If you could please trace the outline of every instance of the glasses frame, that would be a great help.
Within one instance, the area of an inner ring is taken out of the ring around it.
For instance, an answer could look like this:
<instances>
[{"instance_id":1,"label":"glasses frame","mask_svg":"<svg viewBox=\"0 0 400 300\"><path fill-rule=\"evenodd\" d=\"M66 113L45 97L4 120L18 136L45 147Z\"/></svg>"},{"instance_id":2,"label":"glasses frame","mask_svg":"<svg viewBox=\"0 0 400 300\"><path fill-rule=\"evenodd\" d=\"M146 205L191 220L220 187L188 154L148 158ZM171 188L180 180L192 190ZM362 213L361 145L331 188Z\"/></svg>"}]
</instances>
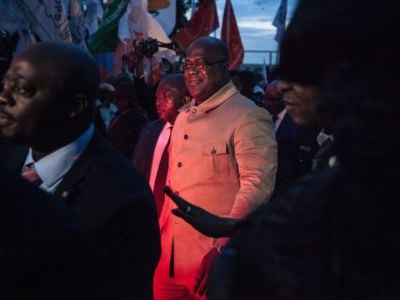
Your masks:
<instances>
[{"instance_id":1,"label":"glasses frame","mask_svg":"<svg viewBox=\"0 0 400 300\"><path fill-rule=\"evenodd\" d=\"M188 64L185 62L180 65L180 68L182 72L185 72L186 70L193 69L200 71L205 70L207 67L218 64L225 63L227 62L226 59L222 59L224 60L220 60L213 62L206 62L204 61L200 63Z\"/></svg>"}]
</instances>

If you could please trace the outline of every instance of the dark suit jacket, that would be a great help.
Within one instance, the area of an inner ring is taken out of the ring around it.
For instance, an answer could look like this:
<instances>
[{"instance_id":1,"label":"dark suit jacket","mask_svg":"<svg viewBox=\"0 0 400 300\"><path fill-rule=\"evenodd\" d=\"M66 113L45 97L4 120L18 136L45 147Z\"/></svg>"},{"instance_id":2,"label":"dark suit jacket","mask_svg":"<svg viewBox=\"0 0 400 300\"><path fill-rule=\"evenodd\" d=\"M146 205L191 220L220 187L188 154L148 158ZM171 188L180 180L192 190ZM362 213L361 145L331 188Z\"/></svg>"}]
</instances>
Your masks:
<instances>
[{"instance_id":1,"label":"dark suit jacket","mask_svg":"<svg viewBox=\"0 0 400 300\"><path fill-rule=\"evenodd\" d=\"M134 150L134 148L139 138L140 133L142 128L149 120L145 111L139 105L130 109L119 113L113 120L111 124L106 133L107 136L113 145L125 155L127 159L130 159Z\"/></svg>"},{"instance_id":2,"label":"dark suit jacket","mask_svg":"<svg viewBox=\"0 0 400 300\"><path fill-rule=\"evenodd\" d=\"M296 179L297 179L306 174L311 170L311 163L318 146L316 139L320 129L305 129L296 125L288 113L286 113L276 133L276 138L278 146L278 169L277 173L275 193L279 193L286 185Z\"/></svg>"},{"instance_id":3,"label":"dark suit jacket","mask_svg":"<svg viewBox=\"0 0 400 300\"><path fill-rule=\"evenodd\" d=\"M161 120L157 120L148 123L144 126L141 132L132 157L132 162L148 182L150 177L151 170L154 150L160 134L165 124L165 122Z\"/></svg>"},{"instance_id":4,"label":"dark suit jacket","mask_svg":"<svg viewBox=\"0 0 400 300\"><path fill-rule=\"evenodd\" d=\"M2 191L0 205L0 299L83 299L99 299L95 265L90 259L88 246L85 237L65 209L58 206L52 197L19 178L4 172L0 169L0 190Z\"/></svg>"},{"instance_id":5,"label":"dark suit jacket","mask_svg":"<svg viewBox=\"0 0 400 300\"><path fill-rule=\"evenodd\" d=\"M9 156L13 151L15 146L11 143L7 141L0 135L0 166L4 166L3 165L7 160Z\"/></svg>"},{"instance_id":6,"label":"dark suit jacket","mask_svg":"<svg viewBox=\"0 0 400 300\"><path fill-rule=\"evenodd\" d=\"M103 137L95 135L85 150L62 180L55 193L72 211L88 235L93 251L93 255L102 269L101 280L102 285L106 290L102 292L106 299L152 299L152 278L159 257L160 249L159 234L156 211L150 190L142 177L124 157L107 141ZM16 171L20 170L26 156L27 150L26 148L24 154L16 155L10 165Z\"/></svg>"}]
</instances>

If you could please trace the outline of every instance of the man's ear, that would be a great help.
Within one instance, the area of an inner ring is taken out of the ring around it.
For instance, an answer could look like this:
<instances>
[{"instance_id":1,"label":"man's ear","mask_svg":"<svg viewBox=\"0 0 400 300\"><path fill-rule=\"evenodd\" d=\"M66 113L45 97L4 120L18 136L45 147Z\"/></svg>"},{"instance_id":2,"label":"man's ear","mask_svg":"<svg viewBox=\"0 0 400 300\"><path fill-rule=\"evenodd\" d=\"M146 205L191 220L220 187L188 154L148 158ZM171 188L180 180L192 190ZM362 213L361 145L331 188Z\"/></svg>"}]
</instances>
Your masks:
<instances>
[{"instance_id":1,"label":"man's ear","mask_svg":"<svg viewBox=\"0 0 400 300\"><path fill-rule=\"evenodd\" d=\"M225 63L224 66L224 72L227 73L228 71L228 74L230 70L229 69L229 63Z\"/></svg>"},{"instance_id":2,"label":"man's ear","mask_svg":"<svg viewBox=\"0 0 400 300\"><path fill-rule=\"evenodd\" d=\"M75 96L72 102L73 102L73 105L71 109L70 116L71 118L75 118L78 115L85 111L88 106L88 100L86 96L79 94Z\"/></svg>"},{"instance_id":3,"label":"man's ear","mask_svg":"<svg viewBox=\"0 0 400 300\"><path fill-rule=\"evenodd\" d=\"M222 73L225 78L229 77L230 79L230 74L229 65L228 61L226 64L225 62L222 66Z\"/></svg>"}]
</instances>

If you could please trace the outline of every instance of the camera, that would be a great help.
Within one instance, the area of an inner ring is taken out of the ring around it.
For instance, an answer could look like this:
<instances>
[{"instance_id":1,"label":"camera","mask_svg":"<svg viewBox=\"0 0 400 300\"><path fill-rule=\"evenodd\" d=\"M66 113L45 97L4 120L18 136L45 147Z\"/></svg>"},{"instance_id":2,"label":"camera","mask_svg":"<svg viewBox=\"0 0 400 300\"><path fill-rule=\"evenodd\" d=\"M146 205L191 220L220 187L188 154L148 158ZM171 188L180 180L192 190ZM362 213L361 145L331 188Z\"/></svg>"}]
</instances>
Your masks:
<instances>
[{"instance_id":1,"label":"camera","mask_svg":"<svg viewBox=\"0 0 400 300\"><path fill-rule=\"evenodd\" d=\"M142 40L137 43L138 46L141 51L145 57L150 58L158 51L160 46L161 47L168 48L168 49L175 50L179 49L178 45L175 43L163 43L153 38L147 38L146 40Z\"/></svg>"}]
</instances>

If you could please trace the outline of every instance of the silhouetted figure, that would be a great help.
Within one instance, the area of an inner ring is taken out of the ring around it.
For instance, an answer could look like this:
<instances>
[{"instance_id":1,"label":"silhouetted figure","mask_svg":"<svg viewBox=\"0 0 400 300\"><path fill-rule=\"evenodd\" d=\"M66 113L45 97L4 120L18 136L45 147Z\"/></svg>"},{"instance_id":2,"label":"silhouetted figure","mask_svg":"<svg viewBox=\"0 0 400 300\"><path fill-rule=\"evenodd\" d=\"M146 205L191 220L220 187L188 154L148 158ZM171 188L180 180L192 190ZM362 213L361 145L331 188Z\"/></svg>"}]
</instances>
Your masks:
<instances>
[{"instance_id":1,"label":"silhouetted figure","mask_svg":"<svg viewBox=\"0 0 400 300\"><path fill-rule=\"evenodd\" d=\"M15 176L5 172L0 167L0 187L2 192L0 206L0 216L1 220L0 231L0 298L5 299L100 299L100 294L97 280L98 272L91 258L86 238L73 219L56 200L32 185Z\"/></svg>"},{"instance_id":2,"label":"silhouetted figure","mask_svg":"<svg viewBox=\"0 0 400 300\"><path fill-rule=\"evenodd\" d=\"M400 35L400 5L396 2L384 1L376 5L366 5L365 1L352 0L340 1L330 1L302 0L299 4L281 43L281 77L295 90L314 103L325 128L330 128L335 144L335 151L339 164L299 181L269 205L264 205L239 226L218 265L208 299L397 299L400 294L400 267L398 235L400 208L397 198L400 140L400 128L398 124L400 89L398 73L400 68L400 45L394 37ZM291 110L299 108L292 104Z\"/></svg>"},{"instance_id":3,"label":"silhouetted figure","mask_svg":"<svg viewBox=\"0 0 400 300\"><path fill-rule=\"evenodd\" d=\"M287 111L283 99L285 90L281 88L283 82L279 81L272 81L266 88L264 98L264 106L271 114L274 121L274 126L278 149L278 168L275 189L275 194L280 192L288 184L310 172L312 168L312 161L319 147L317 143L317 136L321 129L312 127L302 127L295 123L290 115Z\"/></svg>"},{"instance_id":4,"label":"silhouetted figure","mask_svg":"<svg viewBox=\"0 0 400 300\"><path fill-rule=\"evenodd\" d=\"M120 84L116 87L116 102L119 112L117 116L113 120L107 132L107 136L116 148L119 150L129 159L131 158L135 146L139 138L140 132L143 127L149 120L146 112L140 105L136 93L135 86L133 81L127 81Z\"/></svg>"},{"instance_id":5,"label":"silhouetted figure","mask_svg":"<svg viewBox=\"0 0 400 300\"><path fill-rule=\"evenodd\" d=\"M25 175L24 171L29 168L31 178L36 177L40 188L55 196L60 204L66 205L73 214L88 237L91 248L91 255L102 272L98 273L103 296L107 299L125 299L129 298L152 299L152 277L159 255L159 235L156 212L151 193L142 177L122 155L107 141L95 133L93 122L94 103L96 99L99 82L99 73L95 62L89 53L71 44L51 42L43 42L32 46L19 53L14 59L4 78L4 89L0 96L0 130L4 137L22 146L13 152L7 164L14 173Z\"/></svg>"}]
</instances>

